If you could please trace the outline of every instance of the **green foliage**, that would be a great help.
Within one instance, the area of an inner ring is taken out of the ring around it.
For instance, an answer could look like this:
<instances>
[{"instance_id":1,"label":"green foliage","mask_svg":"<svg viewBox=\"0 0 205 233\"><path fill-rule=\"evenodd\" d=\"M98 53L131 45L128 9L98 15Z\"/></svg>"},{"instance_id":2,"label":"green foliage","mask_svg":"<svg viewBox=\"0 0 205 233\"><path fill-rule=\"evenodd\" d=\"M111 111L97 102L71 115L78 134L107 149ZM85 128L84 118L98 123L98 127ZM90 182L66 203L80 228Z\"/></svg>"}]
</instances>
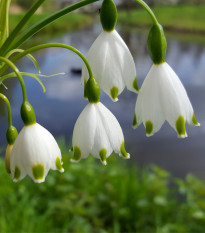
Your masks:
<instances>
[{"instance_id":1,"label":"green foliage","mask_svg":"<svg viewBox=\"0 0 205 233\"><path fill-rule=\"evenodd\" d=\"M169 173L155 166L141 169L124 160L113 154L108 160L108 164L105 168L99 161L91 157L76 164L72 164L69 160L71 157L66 147L62 145L62 150L64 163L65 173L61 174L56 171L50 171L46 179L46 182L42 184L36 184L28 177L19 183L13 183L7 174L4 167L4 161L0 159L0 232L104 232L195 232L204 232L205 226L205 183L192 175L188 175L185 181L181 179L173 179Z\"/></svg>"},{"instance_id":2,"label":"green foliage","mask_svg":"<svg viewBox=\"0 0 205 233\"><path fill-rule=\"evenodd\" d=\"M155 14L157 18L159 23L166 29L185 32L195 32L198 30L199 32L204 31L205 31L205 23L204 25L205 17L205 6L185 6L181 5L183 6L172 6L174 7L168 6L156 7L152 9ZM152 25L152 21L150 17L148 17L147 12L142 9L136 10L137 9L127 12L118 12L118 21L124 23L132 25L141 26L150 26Z\"/></svg>"},{"instance_id":3,"label":"green foliage","mask_svg":"<svg viewBox=\"0 0 205 233\"><path fill-rule=\"evenodd\" d=\"M48 26L42 30L42 33L52 33L61 32L65 33L68 30L79 29L80 26L85 26L87 22L87 24L92 22L91 17L87 15L71 13L67 15L66 15L62 18L58 19L55 23ZM43 14L39 14L33 15L33 17L28 21L27 25L30 26L43 19L49 15L50 14L44 13ZM16 23L22 18L24 14L11 14L10 17L10 26L11 30L15 27Z\"/></svg>"}]
</instances>

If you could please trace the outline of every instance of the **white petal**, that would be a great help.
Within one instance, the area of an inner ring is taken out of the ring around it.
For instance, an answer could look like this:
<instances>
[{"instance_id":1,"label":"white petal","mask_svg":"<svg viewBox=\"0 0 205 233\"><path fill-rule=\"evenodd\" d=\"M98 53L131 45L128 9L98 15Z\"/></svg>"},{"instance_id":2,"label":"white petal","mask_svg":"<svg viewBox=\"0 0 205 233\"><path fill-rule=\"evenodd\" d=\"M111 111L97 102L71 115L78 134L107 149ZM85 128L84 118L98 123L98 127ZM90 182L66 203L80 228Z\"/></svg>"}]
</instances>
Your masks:
<instances>
[{"instance_id":1,"label":"white petal","mask_svg":"<svg viewBox=\"0 0 205 233\"><path fill-rule=\"evenodd\" d=\"M114 48L113 48L116 52L116 54L119 58L119 64L117 64L121 67L122 77L127 87L127 89L136 93L138 92L135 87L134 85L136 78L136 69L134 60L127 46L121 37L117 32L115 29L112 33L113 33L113 40Z\"/></svg>"},{"instance_id":2,"label":"white petal","mask_svg":"<svg viewBox=\"0 0 205 233\"><path fill-rule=\"evenodd\" d=\"M106 130L104 126L104 122L102 121L101 116L99 111L98 106L100 103L96 104L95 103L96 111L96 117L97 121L95 134L93 147L91 151L91 153L94 157L99 158L100 158L99 154L100 156L101 151L105 150L106 152L106 158L109 157L109 156L112 152L113 151L107 134Z\"/></svg>"},{"instance_id":3,"label":"white petal","mask_svg":"<svg viewBox=\"0 0 205 233\"><path fill-rule=\"evenodd\" d=\"M117 153L121 153L121 146L123 141L124 143L124 138L122 130L119 123L118 122L114 115L101 103L99 103L98 106L98 110L100 114L99 114L100 116L106 131L108 137L113 150Z\"/></svg>"},{"instance_id":4,"label":"white petal","mask_svg":"<svg viewBox=\"0 0 205 233\"><path fill-rule=\"evenodd\" d=\"M143 120L143 124L151 127L151 123L153 127L153 129L148 130L147 136L150 136L157 132L161 127L165 120L163 113L161 99L160 91L161 85L159 78L160 78L157 66L153 65L144 81L142 86L139 92L136 104L135 111L136 116L137 120L137 125L139 125Z\"/></svg>"},{"instance_id":5,"label":"white petal","mask_svg":"<svg viewBox=\"0 0 205 233\"><path fill-rule=\"evenodd\" d=\"M186 92L181 82L178 77L175 73L167 63L163 63L163 64L156 66L155 67L157 71L159 79L158 82L159 82L161 87L159 89L161 97L161 102L163 107L163 111L165 118L174 129L176 130L176 121L177 121L179 117L183 117L184 121L189 121L187 122L192 123L193 109L190 102ZM181 136L186 137L186 133L185 134Z\"/></svg>"},{"instance_id":6,"label":"white petal","mask_svg":"<svg viewBox=\"0 0 205 233\"><path fill-rule=\"evenodd\" d=\"M171 67L166 63L162 64L164 71L165 72L167 76L167 81L168 79L170 87L169 90L170 92L167 94L171 94L171 92L173 93L175 90L175 101L178 101L179 104L177 105L175 104L174 106L174 99L172 102L173 106L173 110L175 106L176 115L179 114L181 114L189 124L192 124L193 110L192 106L189 99L185 89L183 85L178 77ZM171 87L174 89L173 92L172 92ZM172 120L173 119L170 119L170 123ZM168 111L169 113L171 112L169 111ZM178 110L177 108L178 106Z\"/></svg>"},{"instance_id":7,"label":"white petal","mask_svg":"<svg viewBox=\"0 0 205 233\"><path fill-rule=\"evenodd\" d=\"M17 138L14 144L11 154L11 175L15 180L15 169L20 170L20 177L16 180L21 180L24 176L28 174L36 182L43 182L50 168L54 170L59 169L56 167L56 163L57 157L61 162L61 153L59 148L51 133L37 123L29 126L24 126ZM35 172L41 172L41 177L38 178L39 174L35 175ZM61 173L63 170L61 167Z\"/></svg>"},{"instance_id":8,"label":"white petal","mask_svg":"<svg viewBox=\"0 0 205 233\"><path fill-rule=\"evenodd\" d=\"M91 152L92 147L93 147L97 121L96 118L96 109L94 104L88 104L84 109L78 118L74 127L72 142L73 148L78 147L80 150L81 156L82 158L86 158Z\"/></svg>"}]
</instances>

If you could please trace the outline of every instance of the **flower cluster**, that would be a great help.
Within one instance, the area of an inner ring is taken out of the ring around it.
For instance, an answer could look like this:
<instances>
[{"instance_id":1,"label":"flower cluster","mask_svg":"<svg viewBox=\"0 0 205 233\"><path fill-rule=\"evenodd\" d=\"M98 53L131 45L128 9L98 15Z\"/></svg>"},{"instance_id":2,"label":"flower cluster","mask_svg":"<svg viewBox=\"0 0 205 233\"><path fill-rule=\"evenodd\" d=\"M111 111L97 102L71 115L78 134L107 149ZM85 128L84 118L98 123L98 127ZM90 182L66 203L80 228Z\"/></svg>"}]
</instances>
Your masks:
<instances>
[{"instance_id":1,"label":"flower cluster","mask_svg":"<svg viewBox=\"0 0 205 233\"><path fill-rule=\"evenodd\" d=\"M197 126L201 125L197 122L193 109L186 92L180 80L176 74L166 62L166 52L167 44L163 29L148 6L141 0L137 1L150 13L153 21L153 25L149 33L147 44L149 53L153 63L151 68L140 89L138 87L136 74L135 63L128 48L123 40L115 29L117 18L117 11L113 0L104 0L101 7L100 16L103 30L91 47L87 55L87 59L77 50L71 46L59 44L52 44L57 47L61 47L71 50L80 56L85 63L82 69L82 76L81 80L84 85L85 95L89 102L84 109L78 118L74 127L72 142L73 157L70 162L78 162L82 159L91 155L100 160L105 166L107 163L107 158L114 152L126 159L130 159L130 154L126 152L123 133L119 123L116 118L100 101L100 87L114 101L118 101L118 97L125 88L138 94L135 109L133 124L134 129L143 122L146 129L146 135L150 136L157 132L165 121L168 121L171 127L175 129L179 137L183 138L187 137L185 122ZM21 84L23 95L23 102L21 108L21 117L24 123L24 127L18 135L16 128L12 125L10 105L8 100L2 93L0 96L6 102L8 111L8 122L9 126L6 134L8 145L6 151L6 170L15 182L19 181L28 175L32 178L34 182L40 183L44 181L50 169L64 172L60 148L51 133L36 122L35 113L31 105L27 100L26 88L22 77L16 66L8 58L0 57L0 61L4 63L13 69ZM36 48L51 47L51 44L41 46ZM30 56L35 64L35 59L30 55Z\"/></svg>"}]
</instances>

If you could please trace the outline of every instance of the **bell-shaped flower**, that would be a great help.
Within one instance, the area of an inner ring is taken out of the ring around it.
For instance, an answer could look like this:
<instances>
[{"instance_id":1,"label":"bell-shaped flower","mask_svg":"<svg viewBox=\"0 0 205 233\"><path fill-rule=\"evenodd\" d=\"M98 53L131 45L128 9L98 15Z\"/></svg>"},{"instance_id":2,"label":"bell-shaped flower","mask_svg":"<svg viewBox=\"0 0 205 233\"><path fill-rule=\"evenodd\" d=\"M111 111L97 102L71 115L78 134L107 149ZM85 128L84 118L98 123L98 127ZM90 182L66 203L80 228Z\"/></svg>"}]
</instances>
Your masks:
<instances>
[{"instance_id":1,"label":"bell-shaped flower","mask_svg":"<svg viewBox=\"0 0 205 233\"><path fill-rule=\"evenodd\" d=\"M113 101L118 101L118 95L124 90L125 86L130 90L137 93L139 89L137 84L135 63L131 54L128 48L122 39L119 35L116 30L108 31L104 31L100 34L91 47L86 57L92 69L95 78L104 92L110 96ZM82 71L82 77L81 81L83 85L89 78L88 72L84 64Z\"/></svg>"},{"instance_id":2,"label":"bell-shaped flower","mask_svg":"<svg viewBox=\"0 0 205 233\"><path fill-rule=\"evenodd\" d=\"M126 152L124 144L124 138L122 130L116 118L102 103L98 102L99 103L89 103L82 112L78 118L76 123L74 127L72 142L74 153L74 155L71 161L74 162L78 162L82 158L86 158L91 155L101 160L101 162L105 165L107 164L106 159L110 156L113 151L123 157L128 159L131 156Z\"/></svg>"},{"instance_id":3,"label":"bell-shaped flower","mask_svg":"<svg viewBox=\"0 0 205 233\"><path fill-rule=\"evenodd\" d=\"M62 166L61 152L54 138L49 131L37 123L25 126L24 126L14 143L10 158L10 163L11 175L12 179L16 182L21 180L28 174L35 182L39 183L44 182L49 169L56 170L63 172L64 170Z\"/></svg>"},{"instance_id":4,"label":"bell-shaped flower","mask_svg":"<svg viewBox=\"0 0 205 233\"><path fill-rule=\"evenodd\" d=\"M133 126L134 128L143 123L146 128L146 135L150 136L157 132L161 127L166 119L172 128L173 127L177 132L179 137L183 138L187 136L185 125L185 121L192 125L200 126L196 119L192 106L187 95L186 91L181 82L176 74L168 64L164 62L164 63L157 65L153 65L147 76L144 81L139 93L136 104L135 110L135 114L133 122Z\"/></svg>"}]
</instances>

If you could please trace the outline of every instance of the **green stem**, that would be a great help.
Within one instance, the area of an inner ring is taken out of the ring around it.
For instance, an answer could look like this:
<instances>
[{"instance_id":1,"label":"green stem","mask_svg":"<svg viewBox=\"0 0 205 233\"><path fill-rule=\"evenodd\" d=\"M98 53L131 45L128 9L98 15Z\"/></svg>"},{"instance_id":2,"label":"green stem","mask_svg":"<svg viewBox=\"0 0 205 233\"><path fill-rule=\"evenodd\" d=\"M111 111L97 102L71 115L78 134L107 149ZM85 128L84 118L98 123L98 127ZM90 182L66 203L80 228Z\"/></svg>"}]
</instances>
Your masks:
<instances>
[{"instance_id":1,"label":"green stem","mask_svg":"<svg viewBox=\"0 0 205 233\"><path fill-rule=\"evenodd\" d=\"M33 52L39 50L52 47L59 47L67 49L72 51L77 54L77 55L81 57L81 58L85 64L88 70L89 76L90 77L92 78L93 76L91 68L88 62L82 53L76 49L71 46L63 44L57 43L50 43L48 44L44 44L36 46L33 47L28 49L23 52L22 52L15 56L12 60L12 62L15 62L24 56ZM5 66L3 72L7 69L6 68Z\"/></svg>"},{"instance_id":2,"label":"green stem","mask_svg":"<svg viewBox=\"0 0 205 233\"><path fill-rule=\"evenodd\" d=\"M11 67L16 74L16 75L18 78L20 82L22 90L23 96L23 102L27 101L27 97L26 90L23 78L18 69L11 61L6 58L2 57L0 57L0 60L7 64L10 68Z\"/></svg>"},{"instance_id":3,"label":"green stem","mask_svg":"<svg viewBox=\"0 0 205 233\"><path fill-rule=\"evenodd\" d=\"M4 53L6 50L10 45L20 31L28 21L31 17L36 11L44 2L46 0L38 0L29 10L17 25L11 33L10 35L5 42L0 50L0 54L4 55Z\"/></svg>"},{"instance_id":4,"label":"green stem","mask_svg":"<svg viewBox=\"0 0 205 233\"><path fill-rule=\"evenodd\" d=\"M16 38L6 51L6 52L12 49L14 49L18 47L23 43L29 38L39 31L47 25L61 17L79 8L94 2L99 1L97 0L84 0L70 6L63 9L57 12L52 14L44 19L38 22L26 30Z\"/></svg>"},{"instance_id":5,"label":"green stem","mask_svg":"<svg viewBox=\"0 0 205 233\"><path fill-rule=\"evenodd\" d=\"M12 119L11 110L10 103L6 96L1 93L0 94L0 98L3 99L6 104L8 113L8 125L9 127L12 126Z\"/></svg>"},{"instance_id":6,"label":"green stem","mask_svg":"<svg viewBox=\"0 0 205 233\"><path fill-rule=\"evenodd\" d=\"M152 19L154 24L157 25L159 24L156 18L156 17L150 7L142 0L134 0L137 2L148 12Z\"/></svg>"}]
</instances>

